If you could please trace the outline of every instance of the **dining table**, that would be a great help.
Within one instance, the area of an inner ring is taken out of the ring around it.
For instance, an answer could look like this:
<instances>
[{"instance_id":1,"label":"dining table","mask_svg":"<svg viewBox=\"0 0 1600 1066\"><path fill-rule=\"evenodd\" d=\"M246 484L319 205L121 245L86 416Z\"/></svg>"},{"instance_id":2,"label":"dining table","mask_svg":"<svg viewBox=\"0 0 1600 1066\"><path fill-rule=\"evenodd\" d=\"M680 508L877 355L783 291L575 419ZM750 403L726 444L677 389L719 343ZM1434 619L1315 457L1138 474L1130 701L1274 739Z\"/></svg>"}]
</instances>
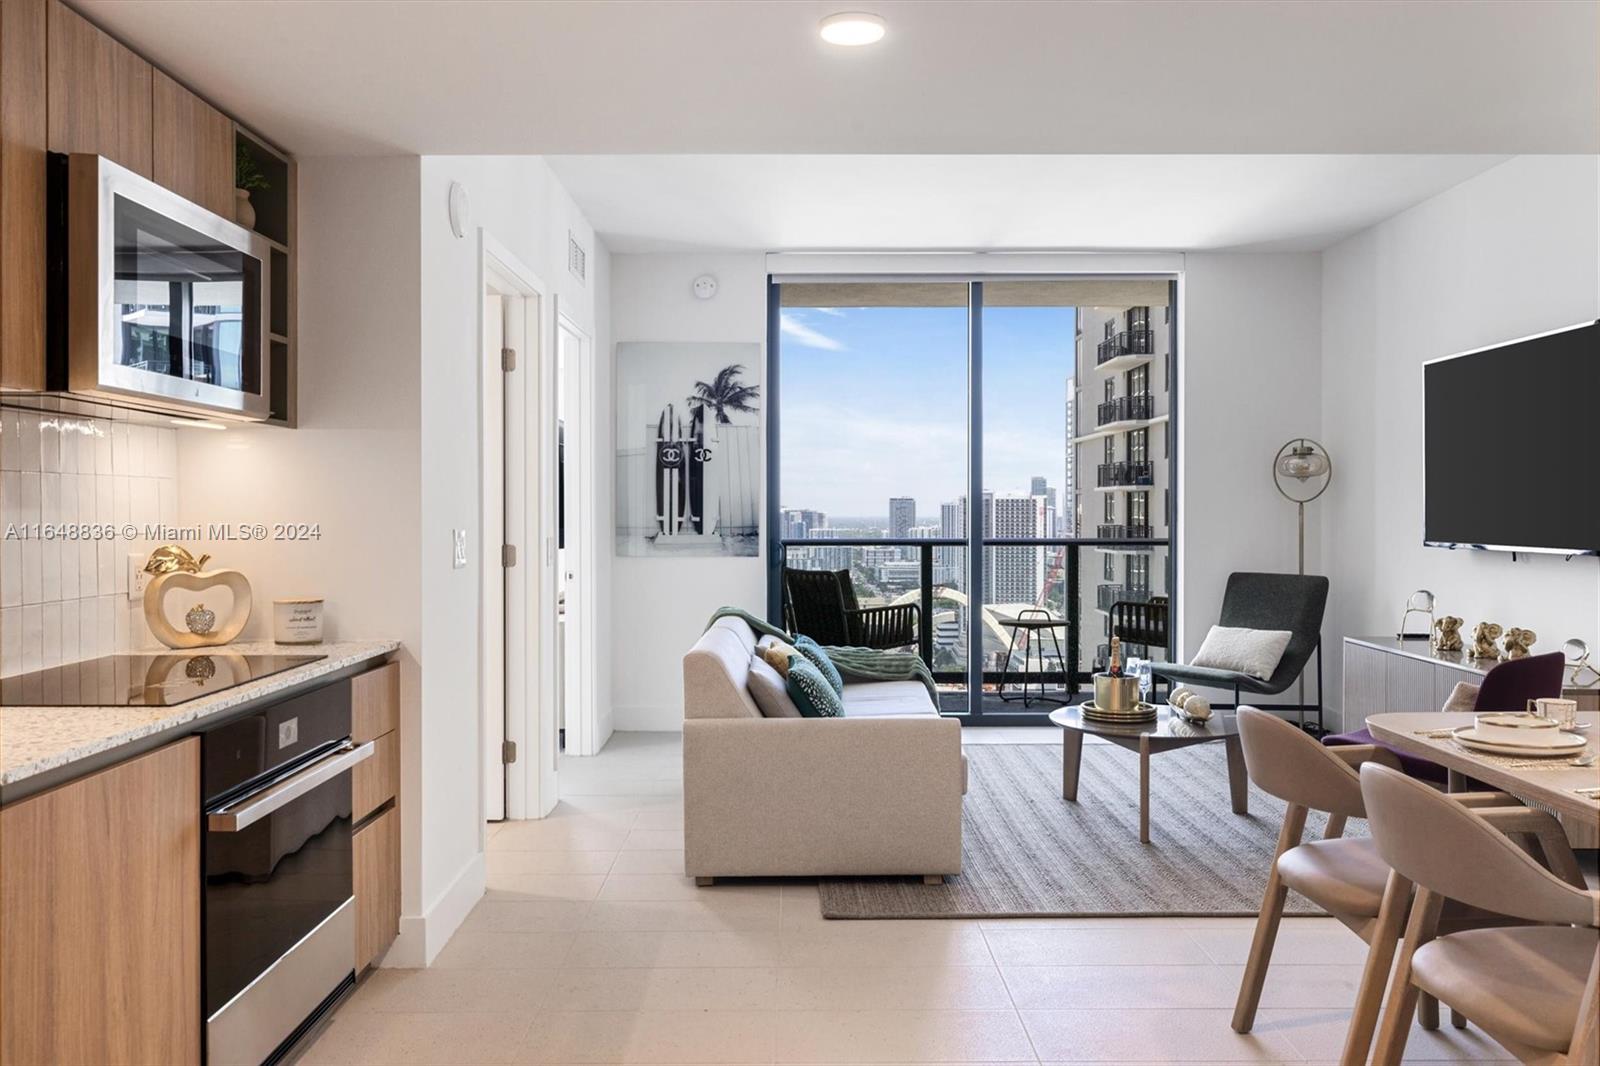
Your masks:
<instances>
[{"instance_id":1,"label":"dining table","mask_svg":"<svg viewBox=\"0 0 1600 1066\"><path fill-rule=\"evenodd\" d=\"M1576 731L1589 739L1582 752L1562 757L1512 757L1476 752L1450 736L1453 729L1474 724L1473 713L1422 712L1418 713L1384 713L1367 716L1366 726L1376 740L1399 751L1440 764L1448 769L1450 791L1469 789L1468 780L1480 782L1559 815L1570 832L1575 829L1590 840L1600 833L1600 760L1578 765L1585 755L1600 753L1600 712L1579 712L1577 722L1587 728Z\"/></svg>"}]
</instances>

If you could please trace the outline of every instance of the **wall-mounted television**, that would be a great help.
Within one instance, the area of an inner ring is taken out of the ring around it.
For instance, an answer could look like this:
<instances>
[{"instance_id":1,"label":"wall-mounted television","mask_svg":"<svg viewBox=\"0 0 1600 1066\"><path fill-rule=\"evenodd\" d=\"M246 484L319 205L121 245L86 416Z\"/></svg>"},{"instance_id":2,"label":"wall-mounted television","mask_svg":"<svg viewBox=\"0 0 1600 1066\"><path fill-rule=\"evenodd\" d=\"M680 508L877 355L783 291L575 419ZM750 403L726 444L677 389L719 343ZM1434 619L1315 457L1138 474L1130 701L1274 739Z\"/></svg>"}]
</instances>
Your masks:
<instances>
[{"instance_id":1,"label":"wall-mounted television","mask_svg":"<svg viewBox=\"0 0 1600 1066\"><path fill-rule=\"evenodd\" d=\"M1431 546L1572 554L1600 554L1600 322L1589 322L1429 361L1424 366L1424 541Z\"/></svg>"}]
</instances>

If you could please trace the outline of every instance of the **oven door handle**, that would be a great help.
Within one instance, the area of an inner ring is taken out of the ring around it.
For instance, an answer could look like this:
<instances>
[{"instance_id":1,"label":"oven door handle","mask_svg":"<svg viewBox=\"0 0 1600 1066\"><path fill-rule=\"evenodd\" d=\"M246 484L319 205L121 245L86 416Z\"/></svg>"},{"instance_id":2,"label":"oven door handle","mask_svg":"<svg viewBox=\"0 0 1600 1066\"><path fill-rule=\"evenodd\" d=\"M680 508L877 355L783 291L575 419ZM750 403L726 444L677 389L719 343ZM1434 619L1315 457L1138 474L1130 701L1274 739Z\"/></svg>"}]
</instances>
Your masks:
<instances>
[{"instance_id":1,"label":"oven door handle","mask_svg":"<svg viewBox=\"0 0 1600 1066\"><path fill-rule=\"evenodd\" d=\"M372 756L376 745L370 741L358 746L347 740L331 753L294 774L236 802L207 815L207 830L213 832L236 832L244 829Z\"/></svg>"}]
</instances>

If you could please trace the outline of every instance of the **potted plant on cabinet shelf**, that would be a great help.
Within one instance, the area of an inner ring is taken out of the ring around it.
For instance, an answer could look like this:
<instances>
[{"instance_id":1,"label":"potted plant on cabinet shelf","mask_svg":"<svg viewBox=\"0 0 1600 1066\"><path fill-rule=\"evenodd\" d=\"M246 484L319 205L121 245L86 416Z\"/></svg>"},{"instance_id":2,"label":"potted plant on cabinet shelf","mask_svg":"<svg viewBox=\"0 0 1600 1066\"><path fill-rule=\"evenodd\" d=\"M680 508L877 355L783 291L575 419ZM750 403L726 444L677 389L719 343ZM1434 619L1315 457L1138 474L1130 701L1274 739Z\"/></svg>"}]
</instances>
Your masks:
<instances>
[{"instance_id":1,"label":"potted plant on cabinet shelf","mask_svg":"<svg viewBox=\"0 0 1600 1066\"><path fill-rule=\"evenodd\" d=\"M256 213L249 197L252 190L266 190L271 187L254 158L244 144L238 143L235 152L236 190L235 221L249 230L254 228Z\"/></svg>"}]
</instances>

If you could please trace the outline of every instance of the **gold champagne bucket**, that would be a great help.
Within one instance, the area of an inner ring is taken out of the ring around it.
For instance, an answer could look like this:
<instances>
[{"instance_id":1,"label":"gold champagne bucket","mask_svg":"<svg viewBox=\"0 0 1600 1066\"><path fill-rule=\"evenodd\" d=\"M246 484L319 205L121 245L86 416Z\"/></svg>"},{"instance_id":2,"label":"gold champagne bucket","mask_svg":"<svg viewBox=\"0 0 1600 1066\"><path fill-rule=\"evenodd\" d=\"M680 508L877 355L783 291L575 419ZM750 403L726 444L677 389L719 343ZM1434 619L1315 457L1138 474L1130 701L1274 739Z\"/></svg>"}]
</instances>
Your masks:
<instances>
[{"instance_id":1,"label":"gold champagne bucket","mask_svg":"<svg viewBox=\"0 0 1600 1066\"><path fill-rule=\"evenodd\" d=\"M1107 712L1123 712L1132 711L1137 707L1139 691L1137 678L1130 676L1115 677L1105 674L1095 674L1093 678L1094 684L1094 701L1097 708Z\"/></svg>"}]
</instances>

